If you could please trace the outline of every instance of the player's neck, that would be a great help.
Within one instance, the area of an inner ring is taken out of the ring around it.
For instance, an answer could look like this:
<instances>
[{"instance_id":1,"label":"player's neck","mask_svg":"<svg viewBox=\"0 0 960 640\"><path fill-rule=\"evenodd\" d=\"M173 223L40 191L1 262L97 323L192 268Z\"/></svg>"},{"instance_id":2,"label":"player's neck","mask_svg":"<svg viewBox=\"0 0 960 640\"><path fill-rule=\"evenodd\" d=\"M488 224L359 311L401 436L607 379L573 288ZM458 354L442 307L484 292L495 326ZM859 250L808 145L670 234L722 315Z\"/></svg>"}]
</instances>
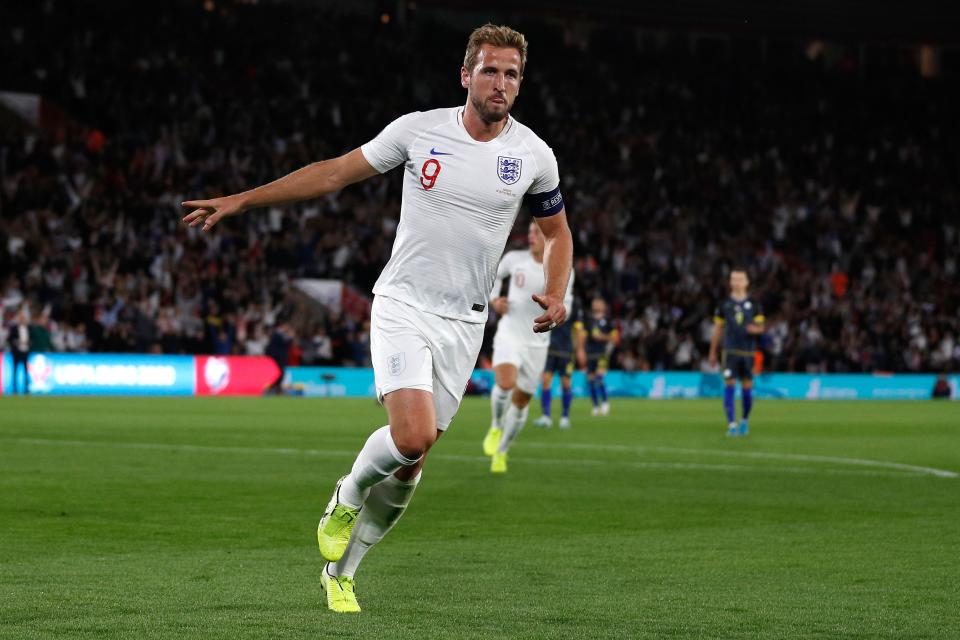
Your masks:
<instances>
[{"instance_id":1,"label":"player's neck","mask_svg":"<svg viewBox=\"0 0 960 640\"><path fill-rule=\"evenodd\" d=\"M535 263L542 263L543 261L543 252L542 250L538 252L536 251L531 250L531 255Z\"/></svg>"},{"instance_id":2,"label":"player's neck","mask_svg":"<svg viewBox=\"0 0 960 640\"><path fill-rule=\"evenodd\" d=\"M739 301L745 301L748 296L746 292L738 293L731 292L730 296L732 300Z\"/></svg>"},{"instance_id":3,"label":"player's neck","mask_svg":"<svg viewBox=\"0 0 960 640\"><path fill-rule=\"evenodd\" d=\"M503 131L509 121L509 115L498 122L491 122L484 120L470 102L468 101L462 112L462 122L465 129L470 137L479 142L488 142L498 137Z\"/></svg>"}]
</instances>

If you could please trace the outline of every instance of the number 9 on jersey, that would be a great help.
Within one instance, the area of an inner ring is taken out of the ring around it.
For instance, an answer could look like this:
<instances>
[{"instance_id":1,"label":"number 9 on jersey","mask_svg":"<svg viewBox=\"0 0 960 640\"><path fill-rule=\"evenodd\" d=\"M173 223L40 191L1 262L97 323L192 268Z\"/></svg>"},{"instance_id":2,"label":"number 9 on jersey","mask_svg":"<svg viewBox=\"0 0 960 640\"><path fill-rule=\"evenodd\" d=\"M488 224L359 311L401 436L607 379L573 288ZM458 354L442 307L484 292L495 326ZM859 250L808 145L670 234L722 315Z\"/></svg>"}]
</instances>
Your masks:
<instances>
[{"instance_id":1,"label":"number 9 on jersey","mask_svg":"<svg viewBox=\"0 0 960 640\"><path fill-rule=\"evenodd\" d=\"M437 179L441 170L441 166L438 160L432 158L425 161L421 169L421 175L420 180L421 184L426 191L434 187Z\"/></svg>"}]
</instances>

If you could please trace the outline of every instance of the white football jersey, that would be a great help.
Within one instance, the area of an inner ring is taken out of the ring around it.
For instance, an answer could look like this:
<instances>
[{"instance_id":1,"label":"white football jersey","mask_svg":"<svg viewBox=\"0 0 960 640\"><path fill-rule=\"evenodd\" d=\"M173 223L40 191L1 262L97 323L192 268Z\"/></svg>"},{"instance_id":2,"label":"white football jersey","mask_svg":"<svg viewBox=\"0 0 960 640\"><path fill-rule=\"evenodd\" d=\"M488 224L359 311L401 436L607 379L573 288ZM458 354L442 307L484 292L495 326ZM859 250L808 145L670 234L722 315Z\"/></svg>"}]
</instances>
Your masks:
<instances>
[{"instance_id":1,"label":"white football jersey","mask_svg":"<svg viewBox=\"0 0 960 640\"><path fill-rule=\"evenodd\" d=\"M497 332L507 332L525 344L547 346L550 340L550 333L533 333L534 319L542 314L544 310L532 298L532 294L543 294L545 287L545 276L542 262L536 262L530 250L518 250L505 253L499 264L496 275L496 279L490 298L500 297L503 280L509 277L508 310L499 320ZM573 300L573 286L574 276L572 270L564 297L564 305L569 315Z\"/></svg>"},{"instance_id":2,"label":"white football jersey","mask_svg":"<svg viewBox=\"0 0 960 640\"><path fill-rule=\"evenodd\" d=\"M525 194L556 194L544 201L542 209L549 215L560 210L559 178L556 160L550 148L528 128L510 117L499 137L485 143L474 140L465 129L461 117L463 106L407 114L394 121L360 150L373 168L382 173L404 164L401 213L391 257L372 290L375 294L395 298L419 309L445 317L478 323L486 322L488 298L502 252ZM555 210L548 209L550 203L556 204Z\"/></svg>"}]
</instances>

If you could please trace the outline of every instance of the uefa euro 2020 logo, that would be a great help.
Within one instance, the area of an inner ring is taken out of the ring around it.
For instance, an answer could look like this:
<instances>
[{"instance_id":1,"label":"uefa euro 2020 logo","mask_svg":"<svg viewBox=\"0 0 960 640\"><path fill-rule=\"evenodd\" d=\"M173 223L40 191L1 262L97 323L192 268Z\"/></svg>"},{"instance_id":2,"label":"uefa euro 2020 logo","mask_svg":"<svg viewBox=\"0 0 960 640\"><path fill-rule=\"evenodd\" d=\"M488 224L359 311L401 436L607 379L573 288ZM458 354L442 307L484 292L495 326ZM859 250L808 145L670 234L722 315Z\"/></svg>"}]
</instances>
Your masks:
<instances>
[{"instance_id":1,"label":"uefa euro 2020 logo","mask_svg":"<svg viewBox=\"0 0 960 640\"><path fill-rule=\"evenodd\" d=\"M51 379L53 372L53 368L49 359L42 354L35 354L29 360L26 373L29 377L31 391L36 392L42 393L51 391Z\"/></svg>"},{"instance_id":2,"label":"uefa euro 2020 logo","mask_svg":"<svg viewBox=\"0 0 960 640\"><path fill-rule=\"evenodd\" d=\"M520 179L522 162L521 159L501 156L498 156L498 176L500 180L506 184L511 185L516 183Z\"/></svg>"},{"instance_id":3,"label":"uefa euro 2020 logo","mask_svg":"<svg viewBox=\"0 0 960 640\"><path fill-rule=\"evenodd\" d=\"M213 394L217 394L224 390L228 385L230 380L230 366L226 358L208 357L204 367L204 378L207 385Z\"/></svg>"}]
</instances>

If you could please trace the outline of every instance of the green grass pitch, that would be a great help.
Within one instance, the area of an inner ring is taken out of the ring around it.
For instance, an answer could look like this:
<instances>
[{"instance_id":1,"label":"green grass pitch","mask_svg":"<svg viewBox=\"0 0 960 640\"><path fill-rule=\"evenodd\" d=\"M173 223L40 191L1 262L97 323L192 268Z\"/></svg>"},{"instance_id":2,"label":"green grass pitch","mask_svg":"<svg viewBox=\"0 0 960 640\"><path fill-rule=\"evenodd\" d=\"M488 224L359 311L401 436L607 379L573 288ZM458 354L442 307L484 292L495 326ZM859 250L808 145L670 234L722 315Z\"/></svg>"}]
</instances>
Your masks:
<instances>
[{"instance_id":1,"label":"green grass pitch","mask_svg":"<svg viewBox=\"0 0 960 640\"><path fill-rule=\"evenodd\" d=\"M423 482L402 522L367 558L358 575L359 617L328 613L318 580L321 565L314 530L336 478L346 471L369 432L386 420L374 401L288 398L248 399L99 399L5 398L0 401L0 638L497 638L960 638L960 403L758 402L747 440L727 440L720 401L613 401L612 416L592 419L587 401L575 401L572 432L527 427L511 451L509 474L493 477L479 448L490 411L486 399L469 399L428 460Z\"/></svg>"}]
</instances>

